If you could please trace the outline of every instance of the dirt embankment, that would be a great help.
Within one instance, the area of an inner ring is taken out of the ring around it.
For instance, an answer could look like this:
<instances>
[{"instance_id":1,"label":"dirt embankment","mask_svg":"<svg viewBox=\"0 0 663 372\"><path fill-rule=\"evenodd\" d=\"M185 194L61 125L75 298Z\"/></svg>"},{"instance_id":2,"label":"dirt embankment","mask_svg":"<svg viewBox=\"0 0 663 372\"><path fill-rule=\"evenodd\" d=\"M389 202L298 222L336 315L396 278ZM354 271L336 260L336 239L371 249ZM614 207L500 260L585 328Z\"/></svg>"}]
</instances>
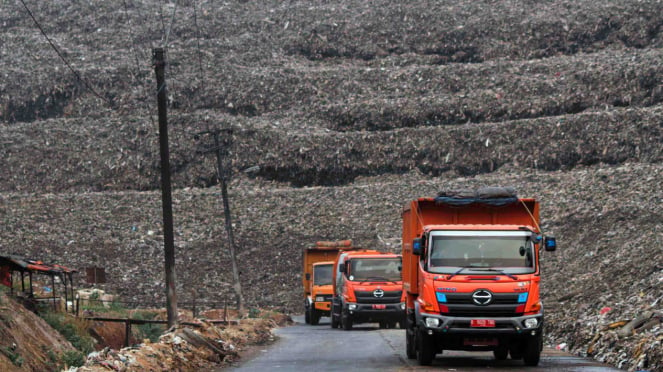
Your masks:
<instances>
[{"instance_id":1,"label":"dirt embankment","mask_svg":"<svg viewBox=\"0 0 663 372\"><path fill-rule=\"evenodd\" d=\"M0 294L0 371L51 371L62 365L63 355L68 352L74 352L75 348L60 334L52 328L41 318L32 312L27 310L23 305L8 297L4 294Z\"/></svg>"},{"instance_id":2,"label":"dirt embankment","mask_svg":"<svg viewBox=\"0 0 663 372\"><path fill-rule=\"evenodd\" d=\"M82 372L120 370L143 371L150 370L187 371L216 369L237 361L241 353L253 346L267 344L273 340L272 330L277 327L286 326L292 322L289 316L269 311L253 311L250 318L238 319L236 311L227 311L210 310L200 313L196 319L187 311L181 311L178 319L181 324L165 332L153 343L150 339L136 340L131 336L131 347L123 347L125 326L116 327L117 323L78 320L81 329L68 335L74 338L77 333L94 335L97 341L91 354L82 357L86 363L75 370ZM58 371L67 369L80 353L67 339L39 316L11 297L1 294L0 302L0 371ZM225 314L230 320L223 324L210 322L224 318L219 314Z\"/></svg>"}]
</instances>

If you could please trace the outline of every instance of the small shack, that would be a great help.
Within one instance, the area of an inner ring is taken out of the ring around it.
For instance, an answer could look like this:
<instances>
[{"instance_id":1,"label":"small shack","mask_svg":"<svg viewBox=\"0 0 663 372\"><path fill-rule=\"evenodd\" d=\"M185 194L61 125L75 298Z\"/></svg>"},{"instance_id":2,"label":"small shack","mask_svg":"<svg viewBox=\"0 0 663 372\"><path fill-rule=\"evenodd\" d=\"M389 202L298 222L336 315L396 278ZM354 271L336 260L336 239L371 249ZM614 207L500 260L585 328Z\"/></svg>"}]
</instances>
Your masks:
<instances>
[{"instance_id":1,"label":"small shack","mask_svg":"<svg viewBox=\"0 0 663 372\"><path fill-rule=\"evenodd\" d=\"M74 303L74 296L73 275L77 270L70 269L60 265L54 264L50 264L37 260L28 259L14 255L0 255L0 284L10 287L10 294L15 297L15 286L21 289L21 296L33 304L44 301L52 301L54 309L57 309L57 304L61 297L58 293L56 284L61 284L63 286L64 298L64 309L66 312L75 310L69 305ZM49 277L51 285L46 292L50 292L50 296L35 296L33 289L33 274L43 275ZM25 281L26 274L29 279L27 289ZM56 278L60 280L56 283Z\"/></svg>"}]
</instances>

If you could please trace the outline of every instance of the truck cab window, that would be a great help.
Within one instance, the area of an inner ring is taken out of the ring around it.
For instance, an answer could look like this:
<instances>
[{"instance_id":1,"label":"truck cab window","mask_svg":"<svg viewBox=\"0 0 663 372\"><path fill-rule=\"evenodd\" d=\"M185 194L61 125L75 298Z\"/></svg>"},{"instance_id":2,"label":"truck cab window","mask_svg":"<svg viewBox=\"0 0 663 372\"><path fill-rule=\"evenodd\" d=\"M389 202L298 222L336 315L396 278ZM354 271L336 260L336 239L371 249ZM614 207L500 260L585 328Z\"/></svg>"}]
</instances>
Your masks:
<instances>
[{"instance_id":1,"label":"truck cab window","mask_svg":"<svg viewBox=\"0 0 663 372\"><path fill-rule=\"evenodd\" d=\"M332 265L319 265L314 267L314 273L313 277L314 281L314 285L332 285Z\"/></svg>"},{"instance_id":2,"label":"truck cab window","mask_svg":"<svg viewBox=\"0 0 663 372\"><path fill-rule=\"evenodd\" d=\"M395 281L401 281L401 273L399 269L400 259L398 258L381 259L375 258L363 258L361 259L355 259L351 261L350 273L352 277L351 280L356 281L382 280Z\"/></svg>"},{"instance_id":3,"label":"truck cab window","mask_svg":"<svg viewBox=\"0 0 663 372\"><path fill-rule=\"evenodd\" d=\"M534 268L533 261L534 247L531 241L522 235L510 236L491 236L487 234L482 236L433 236L430 244L431 248L429 258L429 268L436 272L452 272L461 267L476 268L500 268L510 272L519 273L532 272Z\"/></svg>"}]
</instances>

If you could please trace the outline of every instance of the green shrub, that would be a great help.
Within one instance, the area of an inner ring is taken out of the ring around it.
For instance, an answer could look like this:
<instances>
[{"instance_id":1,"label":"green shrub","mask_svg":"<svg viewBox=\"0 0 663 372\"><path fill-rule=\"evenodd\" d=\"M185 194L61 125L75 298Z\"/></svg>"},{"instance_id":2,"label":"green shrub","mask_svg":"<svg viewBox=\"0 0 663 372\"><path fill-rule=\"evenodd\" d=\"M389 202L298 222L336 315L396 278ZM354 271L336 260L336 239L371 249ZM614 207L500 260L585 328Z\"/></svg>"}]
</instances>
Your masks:
<instances>
[{"instance_id":1,"label":"green shrub","mask_svg":"<svg viewBox=\"0 0 663 372\"><path fill-rule=\"evenodd\" d=\"M94 339L89 334L87 330L87 322L78 318L71 317L64 314L49 312L47 313L41 314L42 318L52 327L65 337L78 351L87 354L94 350Z\"/></svg>"},{"instance_id":2,"label":"green shrub","mask_svg":"<svg viewBox=\"0 0 663 372\"><path fill-rule=\"evenodd\" d=\"M48 349L46 346L42 346L42 351L46 353L48 360L46 363L48 370L53 371L61 369L59 368L58 368L60 360L59 360L58 356L52 349Z\"/></svg>"},{"instance_id":3,"label":"green shrub","mask_svg":"<svg viewBox=\"0 0 663 372\"><path fill-rule=\"evenodd\" d=\"M92 311L95 313L99 313L103 314L112 313L116 316L120 317L124 317L129 312L123 305L116 301L114 301L107 305L108 307L101 301L92 298L92 295L87 304L81 305L80 309L81 311L86 310ZM96 291L93 295L98 293Z\"/></svg>"},{"instance_id":4,"label":"green shrub","mask_svg":"<svg viewBox=\"0 0 663 372\"><path fill-rule=\"evenodd\" d=\"M13 364L18 367L21 367L24 361L24 360L21 355L16 352L12 348L6 347L1 347L0 350L1 353L8 357Z\"/></svg>"},{"instance_id":5,"label":"green shrub","mask_svg":"<svg viewBox=\"0 0 663 372\"><path fill-rule=\"evenodd\" d=\"M161 336L166 329L166 326L161 324L143 324L135 326L138 332L138 337L140 340L148 338L152 342L158 342L159 337ZM157 312L145 311L137 312L132 315L132 319L149 320L153 320L158 314Z\"/></svg>"},{"instance_id":6,"label":"green shrub","mask_svg":"<svg viewBox=\"0 0 663 372\"><path fill-rule=\"evenodd\" d=\"M86 355L80 351L75 350L73 351L67 351L63 353L62 358L62 362L68 367L79 367L85 364L86 359Z\"/></svg>"},{"instance_id":7,"label":"green shrub","mask_svg":"<svg viewBox=\"0 0 663 372\"><path fill-rule=\"evenodd\" d=\"M250 310L249 308L248 317L251 318L259 318L260 314L260 310L256 308L251 308Z\"/></svg>"}]
</instances>

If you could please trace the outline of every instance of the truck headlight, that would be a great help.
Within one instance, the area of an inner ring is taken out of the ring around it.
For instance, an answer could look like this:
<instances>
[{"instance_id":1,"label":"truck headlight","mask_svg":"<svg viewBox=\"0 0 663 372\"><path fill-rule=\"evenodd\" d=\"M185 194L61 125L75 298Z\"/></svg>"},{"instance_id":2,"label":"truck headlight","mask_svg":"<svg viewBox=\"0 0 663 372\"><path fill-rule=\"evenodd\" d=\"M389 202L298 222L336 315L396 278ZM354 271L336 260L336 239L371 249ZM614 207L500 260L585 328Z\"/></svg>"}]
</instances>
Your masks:
<instances>
[{"instance_id":1,"label":"truck headlight","mask_svg":"<svg viewBox=\"0 0 663 372\"><path fill-rule=\"evenodd\" d=\"M349 304L348 307L349 310L356 310L357 308L357 304Z\"/></svg>"},{"instance_id":2,"label":"truck headlight","mask_svg":"<svg viewBox=\"0 0 663 372\"><path fill-rule=\"evenodd\" d=\"M318 302L322 302L324 301L324 297L322 296L316 296L315 301Z\"/></svg>"},{"instance_id":3,"label":"truck headlight","mask_svg":"<svg viewBox=\"0 0 663 372\"><path fill-rule=\"evenodd\" d=\"M405 303L401 303L400 305L400 309L403 310L407 309L406 308L406 304Z\"/></svg>"},{"instance_id":4,"label":"truck headlight","mask_svg":"<svg viewBox=\"0 0 663 372\"><path fill-rule=\"evenodd\" d=\"M428 317L430 318L425 318L425 323L427 327L431 328L435 328L439 326L439 319L437 318L432 318Z\"/></svg>"},{"instance_id":5,"label":"truck headlight","mask_svg":"<svg viewBox=\"0 0 663 372\"><path fill-rule=\"evenodd\" d=\"M538 320L535 318L529 318L525 320L524 323L525 328L536 328L538 324Z\"/></svg>"}]
</instances>

